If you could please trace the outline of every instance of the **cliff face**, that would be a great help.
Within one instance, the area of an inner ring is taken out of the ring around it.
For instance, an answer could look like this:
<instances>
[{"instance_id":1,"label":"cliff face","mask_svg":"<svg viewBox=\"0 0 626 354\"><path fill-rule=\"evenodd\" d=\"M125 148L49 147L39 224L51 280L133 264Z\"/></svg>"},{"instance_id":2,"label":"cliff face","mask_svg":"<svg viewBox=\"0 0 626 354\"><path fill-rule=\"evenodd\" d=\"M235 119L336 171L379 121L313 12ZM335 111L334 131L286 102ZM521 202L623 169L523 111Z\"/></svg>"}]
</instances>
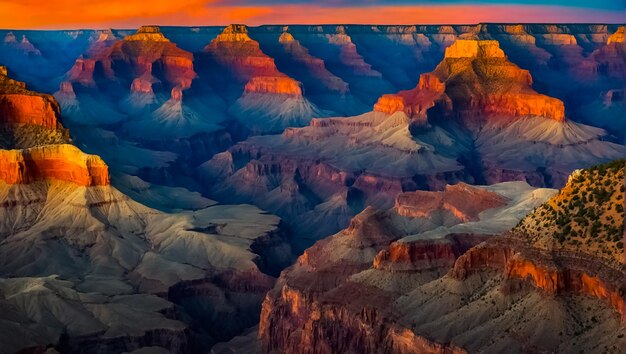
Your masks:
<instances>
[{"instance_id":1,"label":"cliff face","mask_svg":"<svg viewBox=\"0 0 626 354\"><path fill-rule=\"evenodd\" d=\"M0 179L9 184L26 184L44 180L59 180L69 182L81 186L96 186L109 185L108 166L97 156L84 154L77 148L71 145L51 145L23 150L0 150Z\"/></svg>"},{"instance_id":2,"label":"cliff face","mask_svg":"<svg viewBox=\"0 0 626 354\"><path fill-rule=\"evenodd\" d=\"M373 262L373 269L392 271L412 271L416 272L452 268L458 258L470 249L491 237L487 235L465 234L450 234L443 239L437 240L423 240L408 242L397 241L392 243L385 249L377 254Z\"/></svg>"},{"instance_id":3,"label":"cliff face","mask_svg":"<svg viewBox=\"0 0 626 354\"><path fill-rule=\"evenodd\" d=\"M41 145L65 143L70 141L69 135L59 121L60 113L60 106L52 96L28 90L25 83L14 80L8 77L6 67L0 67L0 148L11 149L18 148L18 149Z\"/></svg>"},{"instance_id":4,"label":"cliff face","mask_svg":"<svg viewBox=\"0 0 626 354\"><path fill-rule=\"evenodd\" d=\"M607 40L606 45L599 48L593 52L590 56L594 70L598 73L602 74L614 79L626 78L626 61L625 57L626 51L624 41L624 26L621 26L617 31L609 36Z\"/></svg>"},{"instance_id":5,"label":"cliff face","mask_svg":"<svg viewBox=\"0 0 626 354\"><path fill-rule=\"evenodd\" d=\"M497 238L488 241L472 249L458 259L450 273L455 279L463 280L474 273L490 269L501 271L507 280L520 280L528 282L538 289L552 296L570 293L589 295L607 303L619 314L622 321L626 322L624 287L622 280L624 276L623 272L603 263L600 259L577 252L564 251L553 254L548 254L512 238ZM513 291L515 285L511 283L508 291Z\"/></svg>"},{"instance_id":6,"label":"cliff face","mask_svg":"<svg viewBox=\"0 0 626 354\"><path fill-rule=\"evenodd\" d=\"M0 123L35 125L48 129L56 129L60 127L58 119L60 109L58 104L52 96L38 93L27 90L25 83L13 80L8 77L6 68L0 72Z\"/></svg>"},{"instance_id":7,"label":"cliff face","mask_svg":"<svg viewBox=\"0 0 626 354\"><path fill-rule=\"evenodd\" d=\"M261 93L278 94L300 96L302 95L302 91L298 82L288 77L269 77L261 76L259 77L254 77L247 82L244 89L244 93Z\"/></svg>"}]
</instances>

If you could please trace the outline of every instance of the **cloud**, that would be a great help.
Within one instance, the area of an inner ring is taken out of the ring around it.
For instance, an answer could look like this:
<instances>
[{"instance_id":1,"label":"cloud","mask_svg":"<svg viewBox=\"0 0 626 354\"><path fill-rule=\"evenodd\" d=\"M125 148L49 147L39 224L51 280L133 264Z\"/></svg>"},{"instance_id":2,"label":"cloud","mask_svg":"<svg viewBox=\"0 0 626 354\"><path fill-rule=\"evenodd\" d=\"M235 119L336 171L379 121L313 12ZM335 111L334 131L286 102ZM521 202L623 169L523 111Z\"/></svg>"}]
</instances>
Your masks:
<instances>
[{"instance_id":1,"label":"cloud","mask_svg":"<svg viewBox=\"0 0 626 354\"><path fill-rule=\"evenodd\" d=\"M513 5L492 4L474 5L433 4L429 0L423 5L390 5L390 0L368 0L368 6L354 6L345 0L299 1L284 3L279 0L242 0L238 1L212 0L153 0L149 2L133 0L27 0L15 1L0 0L0 23L3 27L15 29L34 28L50 29L55 28L133 28L146 24L194 26L207 25L226 25L230 23L245 23L250 25L271 24L424 24L441 23L448 24L490 22L626 22L625 13L621 11L596 9L583 9L565 6Z\"/></svg>"}]
</instances>

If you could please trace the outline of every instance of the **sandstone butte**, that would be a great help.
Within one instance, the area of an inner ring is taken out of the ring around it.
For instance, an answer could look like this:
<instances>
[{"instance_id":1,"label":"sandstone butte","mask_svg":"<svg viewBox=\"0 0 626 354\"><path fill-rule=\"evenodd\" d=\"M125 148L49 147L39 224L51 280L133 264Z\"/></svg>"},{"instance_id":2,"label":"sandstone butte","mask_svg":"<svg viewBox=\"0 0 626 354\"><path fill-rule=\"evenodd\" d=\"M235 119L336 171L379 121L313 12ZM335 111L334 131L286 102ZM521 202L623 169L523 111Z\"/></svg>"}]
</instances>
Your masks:
<instances>
[{"instance_id":1,"label":"sandstone butte","mask_svg":"<svg viewBox=\"0 0 626 354\"><path fill-rule=\"evenodd\" d=\"M239 82L246 83L244 89L245 93L270 93L302 96L301 86L299 82L280 72L276 66L273 59L263 53L258 42L249 38L247 26L234 24L225 28L222 33L213 40L203 49L220 65L226 67Z\"/></svg>"},{"instance_id":2,"label":"sandstone butte","mask_svg":"<svg viewBox=\"0 0 626 354\"><path fill-rule=\"evenodd\" d=\"M31 91L27 89L25 83L14 80L8 77L6 67L0 66L0 123L36 125L44 127L48 129L56 129L61 126L58 121L58 117L60 113L60 107L56 101L52 96Z\"/></svg>"},{"instance_id":3,"label":"sandstone butte","mask_svg":"<svg viewBox=\"0 0 626 354\"><path fill-rule=\"evenodd\" d=\"M544 117L561 122L565 120L565 110L563 102L557 99L537 93L532 88L533 81L529 72L510 62L496 40L457 40L453 45L447 48L444 59L433 72L442 81L446 84L446 92L453 102L455 113L462 121L468 121L471 125L484 119L491 120L503 119L508 120L519 117Z\"/></svg>"},{"instance_id":4,"label":"sandstone butte","mask_svg":"<svg viewBox=\"0 0 626 354\"><path fill-rule=\"evenodd\" d=\"M432 73L421 75L419 83L415 89L382 96L375 106L374 110L390 114L401 111L414 118L425 116L428 109L433 107L437 101L445 102L444 109L472 127L483 121L509 121L513 118L532 116L549 118L561 122L565 120L565 109L562 101L538 93L532 89L533 80L529 72L520 68L509 61L496 40L457 40L453 45L447 48L444 59Z\"/></svg>"},{"instance_id":5,"label":"sandstone butte","mask_svg":"<svg viewBox=\"0 0 626 354\"><path fill-rule=\"evenodd\" d=\"M138 78L145 80L142 88L145 92L145 85L153 76L153 66L156 62L162 69L165 82L171 86L178 86L184 89L190 88L192 80L196 77L193 65L193 54L177 47L165 37L157 26L141 26L135 34L127 36L123 39L92 53L90 58L79 58L68 74L68 81L80 83L87 86L94 86L94 69L97 62L102 65L105 76L109 79L120 79L114 69L114 63L127 67L133 76L121 78L132 82ZM132 89L138 88L133 83Z\"/></svg>"},{"instance_id":6,"label":"sandstone butte","mask_svg":"<svg viewBox=\"0 0 626 354\"><path fill-rule=\"evenodd\" d=\"M0 179L8 184L25 184L47 180L56 180L68 182L81 186L102 186L109 185L108 167L99 156L85 154L73 145L62 144L64 145L49 145L21 150L0 150Z\"/></svg>"}]
</instances>

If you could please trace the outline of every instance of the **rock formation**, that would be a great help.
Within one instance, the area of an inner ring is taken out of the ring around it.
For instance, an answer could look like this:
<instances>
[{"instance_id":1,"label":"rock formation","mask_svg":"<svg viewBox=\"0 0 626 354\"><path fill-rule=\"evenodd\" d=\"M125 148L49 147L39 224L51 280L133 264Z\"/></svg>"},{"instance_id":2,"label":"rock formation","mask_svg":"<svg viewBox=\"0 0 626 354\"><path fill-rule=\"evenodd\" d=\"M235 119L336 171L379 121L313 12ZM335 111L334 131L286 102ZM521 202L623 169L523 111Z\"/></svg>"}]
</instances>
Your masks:
<instances>
[{"instance_id":1,"label":"rock formation","mask_svg":"<svg viewBox=\"0 0 626 354\"><path fill-rule=\"evenodd\" d=\"M448 111L452 109L452 103L445 91L445 84L432 74L424 74L420 77L420 81L415 89L400 92L396 94L388 94L381 97L374 107L374 111L382 112L388 114L392 114L396 112L403 112L415 122L422 125L428 125L427 115L429 110L437 105L443 110Z\"/></svg>"},{"instance_id":2,"label":"rock formation","mask_svg":"<svg viewBox=\"0 0 626 354\"><path fill-rule=\"evenodd\" d=\"M461 183L453 186L446 186L445 191L439 192L431 192L419 191L400 194L396 200L395 209L399 215L407 217L416 217L431 218L433 212L444 210L450 213L462 222L477 221L479 213L487 209L492 209L505 204L505 200L496 194L479 189L473 188L465 184ZM468 206L467 199L472 200L472 204Z\"/></svg>"},{"instance_id":3,"label":"rock formation","mask_svg":"<svg viewBox=\"0 0 626 354\"><path fill-rule=\"evenodd\" d=\"M52 96L33 92L26 89L26 84L12 79L8 77L6 68L5 66L0 75L0 115L2 123L33 125L41 126L48 129L56 129L59 125L57 118L59 114L59 107Z\"/></svg>"},{"instance_id":4,"label":"rock formation","mask_svg":"<svg viewBox=\"0 0 626 354\"><path fill-rule=\"evenodd\" d=\"M57 180L69 182L81 186L94 186L109 185L108 166L97 156L85 154L72 145L51 145L21 150L0 150L0 179L8 184L26 184L44 180Z\"/></svg>"},{"instance_id":5,"label":"rock formation","mask_svg":"<svg viewBox=\"0 0 626 354\"><path fill-rule=\"evenodd\" d=\"M60 110L59 105L52 96L28 90L25 83L14 80L8 77L6 67L0 67L0 148L23 148L38 145L68 142L69 136L59 121Z\"/></svg>"},{"instance_id":6,"label":"rock formation","mask_svg":"<svg viewBox=\"0 0 626 354\"><path fill-rule=\"evenodd\" d=\"M353 221L350 228L318 243L306 251L296 264L284 271L277 285L265 298L259 329L259 336L264 351L299 352L333 352L337 351L422 353L427 352L460 353L506 349L515 351L542 350L561 351L606 348L617 353L624 345L624 271L604 260L583 243L576 251L557 246L549 250L538 248L531 235L518 228L506 233L525 213L531 212L525 220L541 214L543 207L534 208L557 192L530 189L523 193L509 183L482 193L498 193L509 204L482 211L478 221L442 226L414 224L424 215L406 220L393 209L383 213L368 209ZM574 174L569 186L544 204L557 203L571 189L587 184ZM623 163L601 167L610 175L620 174L623 186ZM420 200L404 198L415 209L423 206ZM474 199L469 197L458 200L473 208ZM425 220L437 222L432 212ZM614 254L623 257L623 250L615 250ZM458 191L472 194L472 188ZM623 232L613 233L621 238Z\"/></svg>"},{"instance_id":7,"label":"rock formation","mask_svg":"<svg viewBox=\"0 0 626 354\"><path fill-rule=\"evenodd\" d=\"M230 97L241 95L229 110L251 133L257 134L282 132L286 127L306 125L312 117L328 115L303 97L303 93L299 82L278 71L273 59L261 51L259 43L249 37L247 27L243 25L230 25L215 39L205 48L205 52L216 65L227 69L236 83L243 84L243 95L237 85L231 85L225 89Z\"/></svg>"},{"instance_id":8,"label":"rock formation","mask_svg":"<svg viewBox=\"0 0 626 354\"><path fill-rule=\"evenodd\" d=\"M560 100L536 93L532 88L532 78L529 72L520 68L508 60L497 41L459 40L447 49L444 60L435 70L434 74L446 84L446 93L452 99L456 116L465 124L471 127L481 126L492 120L502 119L506 122L522 117L542 117L560 121L565 120L565 111L564 104Z\"/></svg>"}]
</instances>

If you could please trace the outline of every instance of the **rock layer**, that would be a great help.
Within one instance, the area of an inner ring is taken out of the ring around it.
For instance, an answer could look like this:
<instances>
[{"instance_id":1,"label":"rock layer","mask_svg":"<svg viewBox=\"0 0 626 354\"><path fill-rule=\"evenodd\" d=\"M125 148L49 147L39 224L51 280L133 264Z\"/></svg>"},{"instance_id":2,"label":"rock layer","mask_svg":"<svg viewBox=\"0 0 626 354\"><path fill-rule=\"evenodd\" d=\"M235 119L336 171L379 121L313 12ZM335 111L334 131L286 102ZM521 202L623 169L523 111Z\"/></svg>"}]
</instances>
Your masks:
<instances>
[{"instance_id":1,"label":"rock layer","mask_svg":"<svg viewBox=\"0 0 626 354\"><path fill-rule=\"evenodd\" d=\"M72 145L51 145L22 150L0 150L0 179L8 184L26 184L44 180L59 180L69 182L81 186L96 186L109 185L108 167L98 156L85 154Z\"/></svg>"},{"instance_id":2,"label":"rock layer","mask_svg":"<svg viewBox=\"0 0 626 354\"><path fill-rule=\"evenodd\" d=\"M7 75L7 71L5 67L0 74L0 123L35 125L54 130L60 127L58 120L60 112L60 107L54 98L49 95L37 93L26 89L26 84L9 78Z\"/></svg>"}]
</instances>

